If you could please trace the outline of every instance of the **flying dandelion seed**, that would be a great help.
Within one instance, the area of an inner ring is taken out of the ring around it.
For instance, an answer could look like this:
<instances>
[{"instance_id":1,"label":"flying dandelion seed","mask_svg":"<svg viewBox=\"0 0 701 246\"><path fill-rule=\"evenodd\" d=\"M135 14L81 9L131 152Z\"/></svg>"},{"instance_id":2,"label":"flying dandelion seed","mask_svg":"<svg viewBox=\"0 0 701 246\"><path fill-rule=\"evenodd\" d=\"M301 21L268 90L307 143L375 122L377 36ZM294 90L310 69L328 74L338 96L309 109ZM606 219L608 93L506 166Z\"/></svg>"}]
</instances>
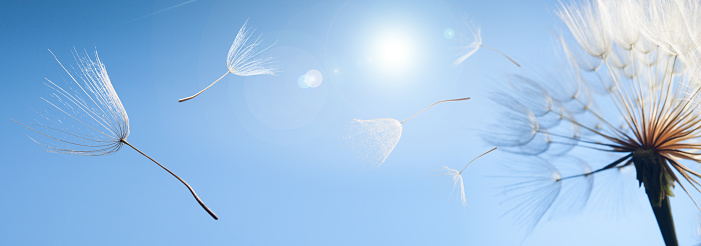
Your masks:
<instances>
[{"instance_id":1,"label":"flying dandelion seed","mask_svg":"<svg viewBox=\"0 0 701 246\"><path fill-rule=\"evenodd\" d=\"M686 165L701 162L701 116L698 110L701 103L700 86L701 64L699 60L701 33L701 2L689 0L665 0L659 1L627 0L622 1L585 1L581 3L562 4L557 13L571 32L578 45L572 45L560 39L571 68L567 78L554 80L558 83L540 83L518 76L513 77L511 85L519 94L497 93L494 99L504 112L499 120L506 131L487 135L486 140L502 149L524 156L538 156L540 160L528 162L530 167L542 171L542 179L516 185L515 206L538 208L530 212L524 209L522 214L535 226L546 212L555 209L559 200L566 199L569 194L560 191L560 186L583 180L589 186L597 173L619 170L634 165L639 185L644 188L666 245L678 245L669 202L674 185L679 185L699 208L690 192L691 188L701 193L701 175ZM602 152L619 153L617 159L598 164L600 168L592 170L584 162L578 173L560 174L556 168L537 168L549 165L541 164L559 156L587 153L589 159L600 156ZM580 192L592 192L589 187Z\"/></svg>"},{"instance_id":2,"label":"flying dandelion seed","mask_svg":"<svg viewBox=\"0 0 701 246\"><path fill-rule=\"evenodd\" d=\"M492 50L500 54L506 58L520 68L520 64L519 64L511 58L497 49L487 46L483 45L482 40L481 31L481 27L475 27L467 21L464 22L468 30L472 35L472 42L469 42L469 44L460 48L463 50L462 55L453 62L453 66L456 66L460 64L475 53L482 47ZM452 29L446 29L444 32L444 36L446 36L446 39L452 39L454 34Z\"/></svg>"},{"instance_id":3,"label":"flying dandelion seed","mask_svg":"<svg viewBox=\"0 0 701 246\"><path fill-rule=\"evenodd\" d=\"M527 232L531 232L547 212L554 214L574 211L582 209L589 199L594 181L592 175L582 175L591 171L587 163L574 157L557 157L551 160L534 156L520 156L517 160L501 164L503 168L514 174L504 177L510 179L513 183L504 187L504 192L507 197L502 203L513 208L506 212L515 216L515 223L525 227Z\"/></svg>"},{"instance_id":4,"label":"flying dandelion seed","mask_svg":"<svg viewBox=\"0 0 701 246\"><path fill-rule=\"evenodd\" d=\"M464 188L463 178L461 174L467 167L470 164L477 159L497 149L496 147L478 156L466 164L464 168L459 171L450 168L446 166L443 166L443 169L447 172L443 175L448 175L452 177L453 183L453 189L454 193L457 189L457 195L459 200L460 200L463 207L466 207L467 204L466 199Z\"/></svg>"},{"instance_id":5,"label":"flying dandelion seed","mask_svg":"<svg viewBox=\"0 0 701 246\"><path fill-rule=\"evenodd\" d=\"M173 176L186 186L200 205L216 220L217 216L204 204L189 184L171 171L129 143L127 139L129 132L129 120L126 112L116 92L113 87L103 64L95 51L95 61L86 52L82 57L75 49L73 53L78 66L72 74L54 55L55 59L72 80L66 87L62 87L48 79L45 84L54 91L50 99L41 98L59 112L56 117L38 112L44 123L26 124L16 121L40 135L44 140L29 137L37 143L45 147L51 152L91 156L99 156L111 154L119 150L125 145L129 146L155 163Z\"/></svg>"},{"instance_id":6,"label":"flying dandelion seed","mask_svg":"<svg viewBox=\"0 0 701 246\"><path fill-rule=\"evenodd\" d=\"M218 79L204 89L192 96L180 99L179 102L183 102L192 99L208 89L220 80L230 73L238 76L269 75L274 75L276 71L275 67L271 66L272 61L272 57L258 58L259 55L274 45L273 44L259 51L255 49L261 44L260 36L252 42L249 42L251 36L255 30L248 29L246 28L247 20L238 32L234 41L229 51L227 58L227 65L228 71Z\"/></svg>"},{"instance_id":7,"label":"flying dandelion seed","mask_svg":"<svg viewBox=\"0 0 701 246\"><path fill-rule=\"evenodd\" d=\"M401 136L402 130L402 125L398 120L389 118L381 118L383 119L365 120L354 119L352 122L351 131L351 135L354 146L358 148L358 152L361 154L363 159L367 159L371 163L373 163L379 166L384 163L397 144Z\"/></svg>"},{"instance_id":8,"label":"flying dandelion seed","mask_svg":"<svg viewBox=\"0 0 701 246\"><path fill-rule=\"evenodd\" d=\"M434 103L401 122L395 119L387 118L368 120L361 120L355 119L351 122L352 124L348 138L356 149L360 154L362 158L368 160L368 162L378 166L382 165L398 143L401 136L403 123L431 107L437 104L445 102L470 100L469 96L468 98L445 100Z\"/></svg>"}]
</instances>

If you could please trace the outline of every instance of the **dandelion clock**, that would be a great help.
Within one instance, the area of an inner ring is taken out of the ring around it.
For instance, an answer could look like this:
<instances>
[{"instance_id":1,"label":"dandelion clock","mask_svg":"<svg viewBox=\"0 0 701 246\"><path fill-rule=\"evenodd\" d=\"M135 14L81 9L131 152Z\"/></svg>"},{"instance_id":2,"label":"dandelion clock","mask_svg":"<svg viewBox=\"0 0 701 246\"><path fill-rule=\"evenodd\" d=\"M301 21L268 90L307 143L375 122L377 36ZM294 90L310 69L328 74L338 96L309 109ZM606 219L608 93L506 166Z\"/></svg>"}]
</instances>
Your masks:
<instances>
[{"instance_id":1,"label":"dandelion clock","mask_svg":"<svg viewBox=\"0 0 701 246\"><path fill-rule=\"evenodd\" d=\"M570 198L572 193L560 191L558 187L585 180L581 186L590 186L594 179L604 173L616 173L628 167L634 167L638 185L644 189L661 234L666 245L678 245L670 204L675 185L688 195L694 204L699 207L691 193L701 192L701 174L695 170L701 162L701 117L699 109L701 105L701 65L699 61L701 33L701 2L689 0L672 0L650 1L625 0L621 1L584 1L577 3L563 4L556 12L570 32L574 42L559 38L570 68L558 71L560 79L538 81L519 76L511 77L512 93L495 93L495 102L500 105L502 132L487 135L486 140L504 150L520 155L520 165L543 172L528 177L544 177L515 187L512 197L521 201L515 206L538 208L538 213L523 211L533 217L534 225L549 210L557 209L557 201ZM581 160L578 171L566 174L553 165L560 157ZM587 194L591 189L579 189ZM536 192L531 187L540 187Z\"/></svg>"}]
</instances>

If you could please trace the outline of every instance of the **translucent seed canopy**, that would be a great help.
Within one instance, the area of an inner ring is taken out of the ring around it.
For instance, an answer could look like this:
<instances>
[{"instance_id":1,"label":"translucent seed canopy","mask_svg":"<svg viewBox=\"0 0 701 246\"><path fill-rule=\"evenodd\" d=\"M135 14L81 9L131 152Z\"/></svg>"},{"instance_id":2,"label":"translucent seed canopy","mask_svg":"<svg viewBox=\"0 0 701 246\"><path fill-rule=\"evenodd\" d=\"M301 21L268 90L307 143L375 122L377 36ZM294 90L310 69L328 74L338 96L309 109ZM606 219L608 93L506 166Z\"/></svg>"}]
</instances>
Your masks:
<instances>
[{"instance_id":1,"label":"translucent seed canopy","mask_svg":"<svg viewBox=\"0 0 701 246\"><path fill-rule=\"evenodd\" d=\"M270 48L272 45L258 50L262 40L258 36L255 40L251 40L251 36L253 35L254 29L247 28L247 21L240 29L228 53L227 60L227 67L231 73L240 76L249 76L266 74L270 75L274 75L277 69L271 65L273 58L269 57L260 57L260 54Z\"/></svg>"},{"instance_id":2,"label":"translucent seed canopy","mask_svg":"<svg viewBox=\"0 0 701 246\"><path fill-rule=\"evenodd\" d=\"M121 140L127 138L129 134L129 120L126 112L110 80L104 65L100 60L96 51L94 59L90 57L86 51L81 54L74 50L74 58L78 67L66 67L56 59L59 64L68 75L66 80L55 82L47 78L45 84L53 91L49 98L41 98L49 105L48 110L36 112L42 117L35 123L26 124L21 123L40 135L32 137L34 141L46 147L47 151L80 155L105 155L118 151L122 146Z\"/></svg>"},{"instance_id":3,"label":"translucent seed canopy","mask_svg":"<svg viewBox=\"0 0 701 246\"><path fill-rule=\"evenodd\" d=\"M398 143L402 133L402 125L398 120L390 118L380 118L382 119L364 120L354 119L351 123L349 138L353 146L360 155L364 159L369 163L378 166L382 165Z\"/></svg>"}]
</instances>

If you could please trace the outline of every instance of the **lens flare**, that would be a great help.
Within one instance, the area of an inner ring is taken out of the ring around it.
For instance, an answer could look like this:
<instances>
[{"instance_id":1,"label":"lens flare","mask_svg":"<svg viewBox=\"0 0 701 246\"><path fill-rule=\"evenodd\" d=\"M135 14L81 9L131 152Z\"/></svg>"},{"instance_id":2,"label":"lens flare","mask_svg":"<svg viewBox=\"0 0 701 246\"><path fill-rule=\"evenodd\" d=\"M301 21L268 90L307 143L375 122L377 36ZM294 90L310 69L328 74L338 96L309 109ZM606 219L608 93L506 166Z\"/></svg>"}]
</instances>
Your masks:
<instances>
[{"instance_id":1,"label":"lens flare","mask_svg":"<svg viewBox=\"0 0 701 246\"><path fill-rule=\"evenodd\" d=\"M313 69L308 71L305 75L305 77L304 81L307 86L311 88L315 88L319 87L322 83L323 78L322 73L317 70Z\"/></svg>"},{"instance_id":2,"label":"lens flare","mask_svg":"<svg viewBox=\"0 0 701 246\"><path fill-rule=\"evenodd\" d=\"M455 31L451 28L446 28L443 32L443 37L448 40L449 40L453 39L455 35Z\"/></svg>"},{"instance_id":3,"label":"lens flare","mask_svg":"<svg viewBox=\"0 0 701 246\"><path fill-rule=\"evenodd\" d=\"M319 87L322 83L323 79L323 77L321 72L315 69L311 69L304 74L299 76L297 80L298 86L303 89L310 88L315 88Z\"/></svg>"}]
</instances>

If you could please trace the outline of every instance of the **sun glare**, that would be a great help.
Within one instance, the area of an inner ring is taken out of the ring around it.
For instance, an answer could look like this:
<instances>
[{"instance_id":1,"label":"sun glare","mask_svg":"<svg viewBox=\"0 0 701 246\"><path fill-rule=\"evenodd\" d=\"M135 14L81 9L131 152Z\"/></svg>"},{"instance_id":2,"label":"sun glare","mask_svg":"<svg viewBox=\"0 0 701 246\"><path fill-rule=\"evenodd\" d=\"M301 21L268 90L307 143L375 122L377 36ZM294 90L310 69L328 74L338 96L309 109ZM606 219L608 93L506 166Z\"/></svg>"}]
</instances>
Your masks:
<instances>
[{"instance_id":1,"label":"sun glare","mask_svg":"<svg viewBox=\"0 0 701 246\"><path fill-rule=\"evenodd\" d=\"M385 33L376 39L372 60L374 66L378 69L386 73L392 74L401 73L407 71L413 62L415 55L415 47L411 40L407 35L399 33Z\"/></svg>"}]
</instances>

